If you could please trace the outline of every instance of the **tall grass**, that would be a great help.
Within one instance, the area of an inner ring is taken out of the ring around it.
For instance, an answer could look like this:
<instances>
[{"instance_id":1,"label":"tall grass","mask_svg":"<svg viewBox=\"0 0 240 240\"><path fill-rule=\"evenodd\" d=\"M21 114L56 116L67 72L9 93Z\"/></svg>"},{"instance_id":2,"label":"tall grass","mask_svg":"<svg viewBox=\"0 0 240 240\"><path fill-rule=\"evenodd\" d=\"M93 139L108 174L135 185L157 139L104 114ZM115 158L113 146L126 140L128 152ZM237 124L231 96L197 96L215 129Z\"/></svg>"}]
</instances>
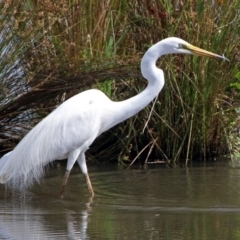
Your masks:
<instances>
[{"instance_id":1,"label":"tall grass","mask_svg":"<svg viewBox=\"0 0 240 240\"><path fill-rule=\"evenodd\" d=\"M188 159L206 159L229 153L235 149L234 139L236 139L238 98L239 64L239 15L240 3L236 0L231 2L221 1L163 1L159 0L103 1L66 0L52 1L48 0L36 1L25 0L20 2L4 1L0 28L11 36L1 41L2 49L9 44L15 48L7 53L12 60L2 63L2 75L0 80L3 91L1 95L0 112L2 148L14 146L24 133L25 126L33 125L64 100L80 91L90 87L98 87L114 100L123 100L136 94L145 88L146 83L140 75L139 63L143 54L150 45L168 36L180 37L193 44L220 54L224 54L230 59L230 63L189 56L167 56L161 59L158 64L165 72L166 84L154 105L150 105L134 117L105 133L93 144L89 157L103 161L116 158L122 163L130 163L136 159L145 162L152 160L162 160L175 162L182 158L187 164ZM9 129L10 123L14 124L14 134ZM15 77L20 68L23 75ZM6 24L7 19L11 19L11 24ZM9 71L14 65L16 70ZM6 98L5 92L11 92ZM13 134L16 140L12 142Z\"/></svg>"}]
</instances>

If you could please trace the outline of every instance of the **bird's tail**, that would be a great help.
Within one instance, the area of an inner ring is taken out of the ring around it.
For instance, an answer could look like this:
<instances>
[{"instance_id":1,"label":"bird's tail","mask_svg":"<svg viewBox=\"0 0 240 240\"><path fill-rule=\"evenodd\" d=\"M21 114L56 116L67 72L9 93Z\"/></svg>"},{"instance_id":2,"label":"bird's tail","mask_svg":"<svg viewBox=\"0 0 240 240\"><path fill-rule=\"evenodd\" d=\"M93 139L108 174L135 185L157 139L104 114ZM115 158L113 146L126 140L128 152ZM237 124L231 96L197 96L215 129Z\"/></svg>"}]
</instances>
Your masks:
<instances>
[{"instance_id":1,"label":"bird's tail","mask_svg":"<svg viewBox=\"0 0 240 240\"><path fill-rule=\"evenodd\" d=\"M35 179L38 182L40 178L43 174L44 170L42 165L36 165L34 169L28 169L30 168L25 169L21 169L21 166L24 166L24 163L20 163L13 161L13 159L17 159L15 152L10 152L6 154L0 159L0 183L2 184L6 184L9 188L13 188L16 190L21 190L31 185ZM23 161L18 161L21 162Z\"/></svg>"},{"instance_id":2,"label":"bird's tail","mask_svg":"<svg viewBox=\"0 0 240 240\"><path fill-rule=\"evenodd\" d=\"M35 181L39 182L45 172L45 166L57 158L58 154L62 155L63 150L59 150L59 142L63 141L58 139L61 137L56 137L56 133L62 136L62 131L59 132L60 117L53 118L55 115L53 113L36 125L17 145L12 152L0 159L0 183L4 183L11 188L22 190L22 188L26 188L32 185Z\"/></svg>"}]
</instances>

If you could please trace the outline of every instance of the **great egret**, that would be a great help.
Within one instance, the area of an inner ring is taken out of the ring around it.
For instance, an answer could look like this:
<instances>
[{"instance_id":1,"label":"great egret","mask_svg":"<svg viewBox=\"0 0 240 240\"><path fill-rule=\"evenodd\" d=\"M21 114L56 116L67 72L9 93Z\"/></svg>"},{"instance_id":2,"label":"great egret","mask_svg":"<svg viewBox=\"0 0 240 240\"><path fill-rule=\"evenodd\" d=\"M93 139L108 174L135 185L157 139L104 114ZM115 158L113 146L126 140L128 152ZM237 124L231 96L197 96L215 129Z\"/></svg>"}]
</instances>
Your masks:
<instances>
[{"instance_id":1,"label":"great egret","mask_svg":"<svg viewBox=\"0 0 240 240\"><path fill-rule=\"evenodd\" d=\"M87 90L72 97L63 103L33 128L19 143L12 152L0 159L0 182L5 183L9 182L13 187L20 188L21 183L25 187L30 185L35 180L39 180L43 173L44 166L52 161L59 159L68 158L66 170L61 189L60 195L63 196L71 169L76 161L77 161L82 171L86 178L87 185L91 196L95 196L89 176L86 163L85 154L91 144L99 135L112 127L136 114L150 103L159 93L164 85L164 75L162 70L156 67L156 62L160 56L168 54L192 54L222 59L226 59L225 57L204 50L196 47L181 39L174 37L170 37L159 42L149 48L143 57L141 63L141 72L144 78L148 80L148 84L145 90L130 99L118 102L111 101L103 92L95 89Z\"/></svg>"}]
</instances>

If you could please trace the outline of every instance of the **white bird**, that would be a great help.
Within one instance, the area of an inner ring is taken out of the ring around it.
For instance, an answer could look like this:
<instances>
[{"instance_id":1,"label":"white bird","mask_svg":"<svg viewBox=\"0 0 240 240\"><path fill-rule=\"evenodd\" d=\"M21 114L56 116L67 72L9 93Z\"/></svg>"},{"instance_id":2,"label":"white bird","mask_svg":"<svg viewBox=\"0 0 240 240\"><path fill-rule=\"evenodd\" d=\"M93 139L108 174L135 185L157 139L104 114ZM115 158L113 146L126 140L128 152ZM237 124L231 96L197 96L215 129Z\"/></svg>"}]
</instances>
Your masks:
<instances>
[{"instance_id":1,"label":"white bird","mask_svg":"<svg viewBox=\"0 0 240 240\"><path fill-rule=\"evenodd\" d=\"M148 85L144 90L135 96L123 101L117 102L112 101L102 92L95 89L87 90L72 97L63 103L34 127L18 144L15 149L0 159L0 183L8 183L12 186L18 189L22 186L26 187L32 184L34 180L39 181L43 174L44 166L57 159L67 158L67 166L60 193L60 196L63 197L70 172L76 160L86 178L87 185L91 195L93 197L94 193L88 173L85 156L85 153L94 140L102 133L119 123L131 117L136 114L145 107L156 97L164 86L164 75L162 70L156 67L156 62L161 55L172 54L192 54L222 59L226 59L225 57L204 50L196 47L181 39L174 37L170 37L159 42L149 48L143 57L141 63L141 72L144 78L148 80Z\"/></svg>"}]
</instances>

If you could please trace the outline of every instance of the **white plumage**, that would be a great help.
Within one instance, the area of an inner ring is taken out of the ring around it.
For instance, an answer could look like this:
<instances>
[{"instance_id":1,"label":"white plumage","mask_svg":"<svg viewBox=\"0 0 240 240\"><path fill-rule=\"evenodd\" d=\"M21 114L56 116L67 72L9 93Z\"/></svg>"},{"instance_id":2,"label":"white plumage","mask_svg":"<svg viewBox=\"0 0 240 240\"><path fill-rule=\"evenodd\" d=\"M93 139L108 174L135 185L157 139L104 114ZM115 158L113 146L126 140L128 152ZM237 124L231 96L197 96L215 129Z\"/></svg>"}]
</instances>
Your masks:
<instances>
[{"instance_id":1,"label":"white plumage","mask_svg":"<svg viewBox=\"0 0 240 240\"><path fill-rule=\"evenodd\" d=\"M100 91L95 89L86 91L75 96L66 101L45 118L30 131L20 142L13 151L4 156L0 161L0 182L3 183L7 182L11 183L15 186L19 187L19 183L24 183L25 186L30 185L34 179L39 180L43 173L43 167L50 162L59 159L67 158L70 152L80 148L80 152L85 152L94 140L101 132L104 126L101 126L101 120L95 116L104 115L100 112L105 109L101 108L111 101Z\"/></svg>"},{"instance_id":2,"label":"white plumage","mask_svg":"<svg viewBox=\"0 0 240 240\"><path fill-rule=\"evenodd\" d=\"M167 38L152 46L145 54L141 62L141 70L142 74L148 81L148 85L146 89L137 95L129 99L119 102L113 102L101 91L92 89L81 93L69 99L62 104L33 128L20 142L13 151L3 156L0 160L0 183L7 183L16 188L26 187L32 184L34 180L39 180L43 174L44 166L57 159L68 158L67 169L62 186L61 197L63 195L69 174L75 162L78 162L86 179L89 190L92 196L94 195L93 189L88 174L85 157L85 152L96 138L103 132L134 115L150 103L159 93L164 85L164 78L163 71L156 67L156 61L162 55L171 53L190 54L204 55L205 56L226 59L223 57L195 47L184 41L178 38Z\"/></svg>"}]
</instances>

